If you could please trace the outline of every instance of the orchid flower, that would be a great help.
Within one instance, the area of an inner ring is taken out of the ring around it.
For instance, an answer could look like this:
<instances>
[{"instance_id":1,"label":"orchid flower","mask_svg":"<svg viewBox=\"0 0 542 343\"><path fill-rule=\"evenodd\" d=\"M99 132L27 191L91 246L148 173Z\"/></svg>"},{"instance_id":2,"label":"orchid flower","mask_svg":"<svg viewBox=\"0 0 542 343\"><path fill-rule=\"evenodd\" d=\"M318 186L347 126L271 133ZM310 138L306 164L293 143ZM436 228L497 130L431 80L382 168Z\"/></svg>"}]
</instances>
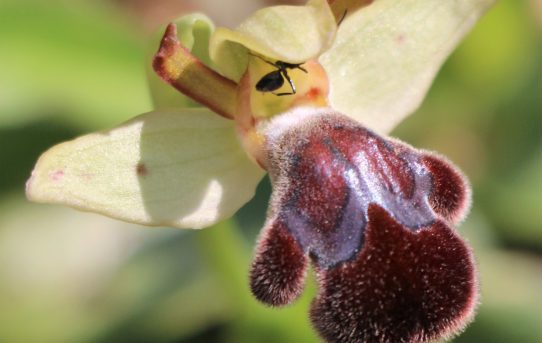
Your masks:
<instances>
[{"instance_id":1,"label":"orchid flower","mask_svg":"<svg viewBox=\"0 0 542 343\"><path fill-rule=\"evenodd\" d=\"M442 62L488 7L493 0L328 0L309 0L305 6L279 6L260 9L234 30L214 27L208 18L200 14L186 16L167 27L152 67L165 83L153 86L157 110L137 117L109 131L90 134L53 147L41 156L27 184L27 195L32 201L58 203L145 225L162 225L183 228L205 228L229 217L250 200L266 170L274 187L267 217L258 242L249 277L252 292L257 299L274 307L290 304L300 296L310 264L317 275L318 293L311 306L310 316L315 329L326 342L423 342L445 339L457 334L473 317L478 298L477 276L471 250L454 229L468 212L471 191L463 174L445 158L385 136L392 128L418 107ZM169 84L182 93L173 101L164 88ZM195 108L191 100L204 106ZM186 107L165 108L175 104Z\"/></svg>"}]
</instances>

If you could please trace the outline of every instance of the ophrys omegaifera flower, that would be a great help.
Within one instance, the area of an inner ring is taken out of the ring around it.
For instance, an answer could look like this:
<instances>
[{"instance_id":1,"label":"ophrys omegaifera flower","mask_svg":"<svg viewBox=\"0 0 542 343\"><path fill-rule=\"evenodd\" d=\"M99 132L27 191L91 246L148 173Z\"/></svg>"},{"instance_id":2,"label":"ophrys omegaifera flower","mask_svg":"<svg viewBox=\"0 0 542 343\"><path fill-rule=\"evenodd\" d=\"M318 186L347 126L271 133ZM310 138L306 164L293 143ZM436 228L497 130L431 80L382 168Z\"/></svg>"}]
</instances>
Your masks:
<instances>
[{"instance_id":1,"label":"ophrys omegaifera flower","mask_svg":"<svg viewBox=\"0 0 542 343\"><path fill-rule=\"evenodd\" d=\"M308 266L312 263L318 277L319 291L311 310L312 323L324 339L330 342L424 342L450 336L462 328L472 316L477 298L477 283L471 251L453 229L467 212L471 192L460 172L446 159L383 136L418 106L443 60L492 1L488 0L334 1L312 0L305 6L280 6L261 9L234 30L213 27L209 20L201 15L189 16L168 27L152 66L161 78L206 108L166 108L170 98L156 96L158 109L107 132L88 135L52 148L41 157L28 184L28 195L32 200L60 203L142 224L202 229L230 216L252 197L254 189L267 170L274 187L267 220L259 241L250 276L252 291L258 299L272 305L290 304L301 293ZM189 105L186 97L175 101Z\"/></svg>"}]
</instances>

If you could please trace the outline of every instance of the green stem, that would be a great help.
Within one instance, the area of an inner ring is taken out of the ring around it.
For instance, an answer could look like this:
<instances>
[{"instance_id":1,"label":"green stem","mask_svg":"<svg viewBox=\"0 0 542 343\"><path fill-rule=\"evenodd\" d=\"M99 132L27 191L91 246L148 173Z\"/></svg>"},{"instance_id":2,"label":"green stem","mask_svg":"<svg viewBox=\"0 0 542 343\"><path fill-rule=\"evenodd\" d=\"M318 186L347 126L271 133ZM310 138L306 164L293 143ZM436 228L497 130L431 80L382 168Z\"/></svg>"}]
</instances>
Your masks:
<instances>
[{"instance_id":1,"label":"green stem","mask_svg":"<svg viewBox=\"0 0 542 343\"><path fill-rule=\"evenodd\" d=\"M236 305L236 309L244 312L254 303L252 299L248 284L248 270L250 258L250 253L238 230L235 222L231 219L222 222L214 226L198 232L197 238L202 252L224 288Z\"/></svg>"},{"instance_id":2,"label":"green stem","mask_svg":"<svg viewBox=\"0 0 542 343\"><path fill-rule=\"evenodd\" d=\"M310 288L295 305L280 309L274 309L257 302L252 296L248 281L248 271L250 263L250 251L240 234L235 221L229 220L220 223L210 228L198 232L197 237L200 249L228 296L234 303L234 309L238 315L231 333L232 342L238 342L238 337L242 336L252 341L261 341L271 329L274 336L279 337L279 341L305 342L309 343L319 341L312 329L307 314L309 304L314 295L314 287L310 281Z\"/></svg>"}]
</instances>

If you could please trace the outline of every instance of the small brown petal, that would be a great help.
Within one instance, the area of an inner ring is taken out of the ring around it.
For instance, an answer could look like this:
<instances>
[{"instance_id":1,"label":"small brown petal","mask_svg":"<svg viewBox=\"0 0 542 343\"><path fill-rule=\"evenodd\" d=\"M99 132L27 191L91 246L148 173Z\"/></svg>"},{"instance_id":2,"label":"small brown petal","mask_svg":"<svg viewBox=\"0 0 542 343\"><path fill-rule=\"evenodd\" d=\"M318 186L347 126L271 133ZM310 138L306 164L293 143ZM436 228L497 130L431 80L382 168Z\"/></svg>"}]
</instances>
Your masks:
<instances>
[{"instance_id":1,"label":"small brown petal","mask_svg":"<svg viewBox=\"0 0 542 343\"><path fill-rule=\"evenodd\" d=\"M470 189L460 171L456 170L451 163L444 160L434 155L428 155L423 157L423 163L428 168L432 175L433 181L433 185L429 200L434 210L446 219L454 223L458 223L466 214L470 206Z\"/></svg>"},{"instance_id":2,"label":"small brown petal","mask_svg":"<svg viewBox=\"0 0 542 343\"><path fill-rule=\"evenodd\" d=\"M308 261L299 245L288 230L285 227L281 220L273 220L264 232L263 236L257 247L256 256L252 264L250 275L250 285L252 292L257 299L267 304L275 306L279 306L288 304L295 300L301 293L303 289Z\"/></svg>"}]
</instances>

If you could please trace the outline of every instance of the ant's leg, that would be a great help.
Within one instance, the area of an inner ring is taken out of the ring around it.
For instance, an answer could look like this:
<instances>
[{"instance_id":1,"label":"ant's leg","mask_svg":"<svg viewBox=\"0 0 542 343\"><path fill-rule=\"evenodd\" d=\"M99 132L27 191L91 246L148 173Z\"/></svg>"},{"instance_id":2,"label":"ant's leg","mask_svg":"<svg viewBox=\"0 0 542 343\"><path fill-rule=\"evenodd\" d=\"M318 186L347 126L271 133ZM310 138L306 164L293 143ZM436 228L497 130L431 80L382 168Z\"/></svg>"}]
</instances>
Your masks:
<instances>
[{"instance_id":1,"label":"ant's leg","mask_svg":"<svg viewBox=\"0 0 542 343\"><path fill-rule=\"evenodd\" d=\"M280 69L280 71L283 76L288 82L292 90L292 92L277 93L273 93L274 95L279 96L291 95L296 94L296 91L295 86L293 82L289 76L286 69Z\"/></svg>"}]
</instances>

